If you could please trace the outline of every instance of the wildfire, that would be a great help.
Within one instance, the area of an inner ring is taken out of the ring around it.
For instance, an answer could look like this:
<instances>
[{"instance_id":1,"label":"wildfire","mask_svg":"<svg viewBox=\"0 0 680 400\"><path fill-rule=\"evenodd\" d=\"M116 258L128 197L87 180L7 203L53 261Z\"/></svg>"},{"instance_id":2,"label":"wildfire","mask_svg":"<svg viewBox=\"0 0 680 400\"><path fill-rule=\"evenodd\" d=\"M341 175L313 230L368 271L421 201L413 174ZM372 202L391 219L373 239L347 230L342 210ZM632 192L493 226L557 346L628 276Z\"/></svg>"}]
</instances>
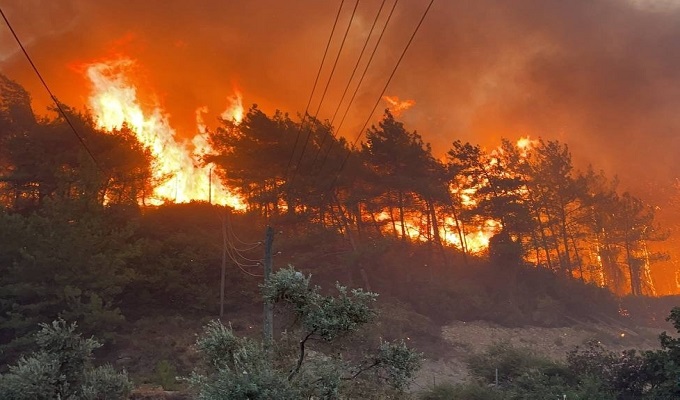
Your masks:
<instances>
[{"instance_id":1,"label":"wildfire","mask_svg":"<svg viewBox=\"0 0 680 400\"><path fill-rule=\"evenodd\" d=\"M98 127L107 130L119 129L125 124L135 133L138 139L151 153L154 159L153 178L157 183L151 203L160 204L166 201L179 202L188 202L194 200L206 200L240 209L245 208L243 202L226 188L212 172L213 165L204 165L199 158L212 150L207 139L206 127L202 117L207 110L206 106L199 108L196 113L198 134L190 141L178 142L175 130L170 126L168 114L159 107L155 107L149 112L142 108L138 99L136 87L130 83L126 75L135 62L129 59L119 59L111 61L93 63L86 66L86 74L92 85L89 103ZM243 116L243 110L240 93L237 92L230 100L230 104L226 111L221 114L222 118L240 122Z\"/></svg>"},{"instance_id":2,"label":"wildfire","mask_svg":"<svg viewBox=\"0 0 680 400\"><path fill-rule=\"evenodd\" d=\"M516 145L519 150L522 157L527 157L529 151L537 145L538 145L539 141L537 140L533 140L529 137L531 136L521 137L518 141L517 139Z\"/></svg>"},{"instance_id":3,"label":"wildfire","mask_svg":"<svg viewBox=\"0 0 680 400\"><path fill-rule=\"evenodd\" d=\"M400 116L403 112L411 108L415 104L415 100L408 100L400 101L399 97L395 96L384 96L383 100L388 103L390 112L396 117Z\"/></svg>"},{"instance_id":4,"label":"wildfire","mask_svg":"<svg viewBox=\"0 0 680 400\"><path fill-rule=\"evenodd\" d=\"M437 233L442 242L460 249L464 249L473 254L478 254L487 250L491 238L502 230L501 221L490 219L469 222L458 221L450 216L446 216L437 226ZM392 232L398 236L402 234L415 241L430 241L435 234L434 229L427 216L411 213L403 216L403 230L402 224L389 209L384 209L372 216L374 222L380 222L384 233ZM459 189L453 185L449 186L450 193L459 199L461 206L466 209L470 209L476 206L475 194L486 183L483 179L477 186ZM539 140L534 140L527 136L517 140L515 144L522 158L529 157L529 153L540 144ZM491 151L486 159L487 167L493 167L500 162L504 152L504 148L500 146ZM519 191L525 191L525 188L520 188Z\"/></svg>"}]
</instances>

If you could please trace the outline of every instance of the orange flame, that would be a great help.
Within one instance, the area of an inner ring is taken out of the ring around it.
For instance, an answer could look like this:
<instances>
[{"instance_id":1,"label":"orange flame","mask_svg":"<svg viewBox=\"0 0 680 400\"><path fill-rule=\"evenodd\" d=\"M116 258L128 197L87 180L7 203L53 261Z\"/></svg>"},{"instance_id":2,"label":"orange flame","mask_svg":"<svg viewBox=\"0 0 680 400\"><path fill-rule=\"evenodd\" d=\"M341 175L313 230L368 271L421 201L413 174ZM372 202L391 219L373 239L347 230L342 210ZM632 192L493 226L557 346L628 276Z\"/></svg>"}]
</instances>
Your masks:
<instances>
[{"instance_id":1,"label":"orange flame","mask_svg":"<svg viewBox=\"0 0 680 400\"><path fill-rule=\"evenodd\" d=\"M532 140L528 135L517 140L516 145L519 150L522 157L527 157L530 150L531 150L536 146L538 145L539 141L537 140Z\"/></svg>"},{"instance_id":2,"label":"orange flame","mask_svg":"<svg viewBox=\"0 0 680 400\"><path fill-rule=\"evenodd\" d=\"M166 201L179 202L188 202L194 200L209 200L214 203L230 206L239 209L245 208L243 202L226 188L212 172L213 165L206 165L200 162L200 156L213 151L208 142L206 128L201 115L208 110L204 106L196 111L198 134L191 141L177 142L175 130L170 126L169 115L157 106L150 112L143 110L137 97L137 88L127 80L126 74L134 64L133 60L123 58L112 61L98 62L87 65L85 71L92 85L92 90L89 101L97 126L101 129L110 130L118 129L125 124L136 134L138 139L151 153L154 159L153 167L153 178L157 182L153 198L149 199L152 204L161 204ZM243 115L240 93L236 93L228 112L222 114L223 118L231 119L238 123Z\"/></svg>"},{"instance_id":3,"label":"orange flame","mask_svg":"<svg viewBox=\"0 0 680 400\"><path fill-rule=\"evenodd\" d=\"M399 96L383 96L383 100L388 103L390 112L396 117L400 116L403 112L411 108L415 104L415 100L408 100L400 101Z\"/></svg>"}]
</instances>

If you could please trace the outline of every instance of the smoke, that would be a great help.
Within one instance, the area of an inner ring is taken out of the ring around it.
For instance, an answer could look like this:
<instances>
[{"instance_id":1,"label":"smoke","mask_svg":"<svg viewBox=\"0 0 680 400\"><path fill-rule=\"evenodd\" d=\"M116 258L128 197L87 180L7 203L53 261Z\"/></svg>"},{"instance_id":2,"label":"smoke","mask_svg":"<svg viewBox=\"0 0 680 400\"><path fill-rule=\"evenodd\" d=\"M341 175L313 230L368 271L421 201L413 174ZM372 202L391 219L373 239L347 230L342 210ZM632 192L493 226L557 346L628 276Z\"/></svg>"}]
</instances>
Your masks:
<instances>
[{"instance_id":1,"label":"smoke","mask_svg":"<svg viewBox=\"0 0 680 400\"><path fill-rule=\"evenodd\" d=\"M526 135L560 140L570 145L578 165L605 169L610 175L619 174L625 184L633 187L651 179L668 182L680 174L675 157L680 140L680 7L677 2L658 0L501 0L436 1L386 93L417 102L401 116L409 129L416 129L440 156L455 138L494 147L502 136L513 139ZM206 105L213 114L205 117L209 125L226 106L235 88L243 92L245 105L255 103L270 113L276 108L295 114L304 111L339 2L301 1L156 1L106 0L22 1L0 0L0 4L58 98L78 108L86 104L89 87L81 72L84 63L121 54L138 60L135 77L146 102L160 104L171 114L171 122L188 137L196 133L195 109ZM341 134L355 138L428 2L401 0ZM319 117L330 119L379 6L379 1L361 3ZM0 71L30 89L39 112L50 102L5 27L0 30ZM319 94L331 68L325 68L310 111L317 111ZM345 6L335 33L344 31L352 4ZM333 61L340 41L339 33L330 48L328 65Z\"/></svg>"}]
</instances>

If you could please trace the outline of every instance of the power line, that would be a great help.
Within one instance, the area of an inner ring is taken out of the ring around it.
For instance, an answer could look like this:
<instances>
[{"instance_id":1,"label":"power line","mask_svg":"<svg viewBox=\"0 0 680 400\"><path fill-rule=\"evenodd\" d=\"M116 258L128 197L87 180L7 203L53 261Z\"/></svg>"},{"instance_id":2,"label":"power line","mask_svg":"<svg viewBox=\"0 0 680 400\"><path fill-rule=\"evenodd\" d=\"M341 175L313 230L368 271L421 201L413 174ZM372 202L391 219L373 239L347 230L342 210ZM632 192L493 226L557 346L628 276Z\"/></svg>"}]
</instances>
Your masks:
<instances>
[{"instance_id":1,"label":"power line","mask_svg":"<svg viewBox=\"0 0 680 400\"><path fill-rule=\"evenodd\" d=\"M255 242L246 242L240 239L236 234L233 227L231 216L231 212L227 212L227 226L230 236L234 238L236 242L240 243L242 245L248 247L239 249L234 246L233 247L237 250L242 252L251 250L261 245L262 243L261 241Z\"/></svg>"},{"instance_id":2,"label":"power line","mask_svg":"<svg viewBox=\"0 0 680 400\"><path fill-rule=\"evenodd\" d=\"M331 124L332 126L338 113L352 81L359 66L361 60L373 33L383 9L386 2L386 0L383 0L378 11L370 29L365 42L361 50L347 84L336 109L331 119ZM391 13L386 21L385 26L382 31L381 35L376 44L376 48L380 40L391 15ZM366 66L370 65L370 58L369 60ZM397 0L396 0L394 4L396 7ZM394 11L394 5L392 9Z\"/></svg>"},{"instance_id":3,"label":"power line","mask_svg":"<svg viewBox=\"0 0 680 400\"><path fill-rule=\"evenodd\" d=\"M399 0L395 0L384 24L380 34L376 42L372 52L364 69L357 85L344 112L339 125L333 134L333 137L337 137L339 132L351 106L353 103L375 55L379 46ZM316 170L321 171L325 165L334 143L332 141L328 149L325 153L321 166ZM334 114L331 126L335 118ZM337 105L339 110L341 104ZM376 22L379 15L376 16Z\"/></svg>"},{"instance_id":4,"label":"power line","mask_svg":"<svg viewBox=\"0 0 680 400\"><path fill-rule=\"evenodd\" d=\"M337 106L331 119L330 125L332 126L348 91L352 81L360 64L360 62L363 57L364 53L371 38L375 27L384 7L386 0L383 0L370 29L363 46L360 52L354 67L339 101ZM325 133L312 162L312 166L315 164L326 140L329 135L328 132L323 132Z\"/></svg>"},{"instance_id":5,"label":"power line","mask_svg":"<svg viewBox=\"0 0 680 400\"><path fill-rule=\"evenodd\" d=\"M353 22L359 2L359 0L357 0L351 15L340 46L332 68L323 92L318 106L313 118L316 119L318 115L326 95L329 86L332 79L349 32ZM311 128L307 132L306 139L299 157L291 179L291 186L294 181L300 166L311 136Z\"/></svg>"},{"instance_id":6,"label":"power line","mask_svg":"<svg viewBox=\"0 0 680 400\"><path fill-rule=\"evenodd\" d=\"M412 42L415 37L435 0L431 0L424 12L421 18L398 60L381 92L376 101L367 119L364 123L342 163L330 187L332 189L335 185L339 176L344 169L349 158L352 153L352 148L354 148L363 134L365 129L384 95L399 66L403 59Z\"/></svg>"},{"instance_id":7,"label":"power line","mask_svg":"<svg viewBox=\"0 0 680 400\"><path fill-rule=\"evenodd\" d=\"M320 100L319 104L315 113L315 119L319 113L329 86L335 71L341 54L345 44L346 40L354 19L358 7L359 1L357 0L354 7L342 40L331 71Z\"/></svg>"},{"instance_id":8,"label":"power line","mask_svg":"<svg viewBox=\"0 0 680 400\"><path fill-rule=\"evenodd\" d=\"M228 236L228 231L227 229L228 225L226 221L227 219L224 212L220 214L222 226L223 248L222 270L221 274L222 284L221 286L223 291L224 285L226 262L226 256L244 273L250 276L257 277L261 277L264 275L255 274L244 269L250 267L256 267L260 265L260 263L250 264L241 263L237 258ZM223 296L222 292L221 296Z\"/></svg>"},{"instance_id":9,"label":"power line","mask_svg":"<svg viewBox=\"0 0 680 400\"><path fill-rule=\"evenodd\" d=\"M55 104L56 106L78 140L84 148L92 160L97 169L102 170L94 155L76 129L74 125L49 87L39 71L25 48L19 38L2 9L0 7L0 13L13 36L35 73Z\"/></svg>"},{"instance_id":10,"label":"power line","mask_svg":"<svg viewBox=\"0 0 680 400\"><path fill-rule=\"evenodd\" d=\"M350 108L366 75L370 65L377 51L379 45L383 37L387 27L390 21L399 0L395 0L395 1L384 25L380 35L373 50L371 55L354 92L347 106L336 131L336 135L340 130L344 122Z\"/></svg>"},{"instance_id":11,"label":"power line","mask_svg":"<svg viewBox=\"0 0 680 400\"><path fill-rule=\"evenodd\" d=\"M317 73L308 102L305 109L300 126L298 130L292 151L285 171L287 175L293 159L295 154L296 149L300 138L301 131L308 114L309 107L311 104L316 87L318 83L319 78L321 74L324 63L331 43L345 0L342 0L334 21L332 29L323 55L322 60Z\"/></svg>"}]
</instances>

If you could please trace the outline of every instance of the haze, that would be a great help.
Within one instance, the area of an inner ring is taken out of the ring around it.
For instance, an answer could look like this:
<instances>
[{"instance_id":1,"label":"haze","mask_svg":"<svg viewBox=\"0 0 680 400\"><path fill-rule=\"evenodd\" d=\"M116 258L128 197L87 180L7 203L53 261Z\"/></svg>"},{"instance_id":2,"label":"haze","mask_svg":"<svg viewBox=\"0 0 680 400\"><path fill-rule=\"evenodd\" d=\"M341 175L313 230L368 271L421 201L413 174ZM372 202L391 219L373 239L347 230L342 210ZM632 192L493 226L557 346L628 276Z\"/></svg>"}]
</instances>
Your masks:
<instances>
[{"instance_id":1,"label":"haze","mask_svg":"<svg viewBox=\"0 0 680 400\"><path fill-rule=\"evenodd\" d=\"M565 141L581 166L589 164L620 176L624 184L638 188L650 179L668 186L680 173L675 157L679 143L680 107L680 7L677 1L630 1L616 0L570 1L552 0L530 1L481 0L472 2L437 1L385 94L416 101L414 106L399 117L432 144L436 154L441 155L455 138L494 147L502 136L512 139L527 135ZM278 108L293 114L303 112L340 2L299 1L287 2L269 0L253 2L213 1L196 2L180 1L79 0L59 1L34 0L17 2L4 0L0 4L59 100L81 109L86 104L89 88L80 66L95 60L124 54L138 61L135 79L146 102L164 107L178 131L187 136L195 134L195 109L207 105L215 119L236 87L243 92L245 104L257 103L268 112ZM428 2L403 0L397 4L395 14L341 134L354 139ZM330 118L381 2L361 2L319 118ZM1 72L25 86L33 96L37 110L42 113L50 102L6 28L0 30ZM354 3L346 1L329 54L335 55ZM378 28L392 4L386 3ZM372 119L378 120L383 103ZM327 62L322 82L330 69Z\"/></svg>"}]
</instances>

